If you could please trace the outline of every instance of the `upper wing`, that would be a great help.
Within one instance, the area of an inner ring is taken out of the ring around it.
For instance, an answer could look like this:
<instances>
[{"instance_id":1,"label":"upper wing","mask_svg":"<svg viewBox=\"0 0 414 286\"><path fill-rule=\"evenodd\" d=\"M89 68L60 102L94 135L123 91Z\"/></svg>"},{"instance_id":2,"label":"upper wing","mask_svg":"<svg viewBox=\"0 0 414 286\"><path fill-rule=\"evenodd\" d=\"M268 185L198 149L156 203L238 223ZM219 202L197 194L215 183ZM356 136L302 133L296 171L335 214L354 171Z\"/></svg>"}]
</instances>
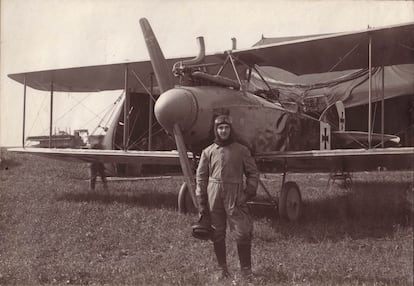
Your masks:
<instances>
[{"instance_id":1,"label":"upper wing","mask_svg":"<svg viewBox=\"0 0 414 286\"><path fill-rule=\"evenodd\" d=\"M70 92L95 92L107 90L117 90L124 89L125 83L125 70L127 66L131 72L129 72L129 87L137 90L143 90L142 85L136 80L132 71L134 71L147 88L150 86L150 76L153 70L150 61L142 61L140 62L128 62L115 64L79 67L39 71L13 74L7 75L12 79L22 84L26 83L26 85L37 90L50 91L52 81L54 91ZM172 65L177 59L172 59L168 62Z\"/></svg>"},{"instance_id":2,"label":"upper wing","mask_svg":"<svg viewBox=\"0 0 414 286\"><path fill-rule=\"evenodd\" d=\"M414 170L414 147L405 147L403 148L396 148L360 149L342 149L318 151L302 151L280 152L274 152L255 154L255 157L262 170L269 171L275 171L279 172L285 170L297 172L323 172L346 171L351 172L376 170L380 167L384 167L388 170Z\"/></svg>"},{"instance_id":3,"label":"upper wing","mask_svg":"<svg viewBox=\"0 0 414 286\"><path fill-rule=\"evenodd\" d=\"M253 45L254 46L261 46L278 43L284 42L288 42L298 40L302 40L302 39L318 37L323 36L332 35L332 33L327 33L325 34L317 34L309 35L297 36L279 37L275 37L267 38L263 36L262 37L258 42Z\"/></svg>"},{"instance_id":4,"label":"upper wing","mask_svg":"<svg viewBox=\"0 0 414 286\"><path fill-rule=\"evenodd\" d=\"M262 45L251 48L231 51L232 54L244 62L250 65L274 66L298 74L318 73L363 68L368 67L368 48L369 36L372 40L372 65L375 66L414 63L414 23L400 25L357 32L286 38L276 43ZM50 91L52 81L54 91L73 92L94 92L98 91L123 89L125 84L125 69L127 65L130 70L128 81L129 87L137 91L144 91L143 87L135 77L134 72L140 79L145 87L150 87L151 83L152 66L150 61L139 61L114 64L60 69L10 74L10 78L38 90ZM205 56L205 63L222 63L227 53L223 52ZM172 68L175 62L189 59L189 57L167 59L167 65ZM224 69L222 76L229 76ZM210 67L212 73L218 71Z\"/></svg>"},{"instance_id":5,"label":"upper wing","mask_svg":"<svg viewBox=\"0 0 414 286\"><path fill-rule=\"evenodd\" d=\"M127 66L129 70L128 79L128 87L137 92L146 92L142 85L149 89L151 85L151 76L153 72L152 66L150 61L142 61L138 62L129 62L113 64L69 68L39 71L11 74L7 75L12 79L22 84L26 83L26 85L34 89L46 91L50 91L52 82L54 91L68 92L95 92L107 90L117 90L124 89L125 85L125 71ZM208 55L205 59L205 63L221 63L223 60L217 55ZM173 65L177 62L190 59L188 56L181 58L174 58L166 60L168 65L172 70ZM156 85L156 80L154 76L154 85Z\"/></svg>"},{"instance_id":6,"label":"upper wing","mask_svg":"<svg viewBox=\"0 0 414 286\"><path fill-rule=\"evenodd\" d=\"M241 60L251 65L255 64L263 66L273 66L278 67L296 74L304 74L367 68L368 66L369 50L368 48L370 36L372 43L372 66L388 66L392 65L414 63L414 23L405 24L366 30L357 32L343 33L325 35L308 38L306 37L293 40L263 45L247 49L233 51L232 54Z\"/></svg>"},{"instance_id":7,"label":"upper wing","mask_svg":"<svg viewBox=\"0 0 414 286\"><path fill-rule=\"evenodd\" d=\"M67 161L90 162L114 163L137 164L146 165L144 164L157 165L173 165L180 166L178 151L134 151L112 150L81 149L64 149L42 148L9 148L8 151L20 153L26 153L63 160Z\"/></svg>"},{"instance_id":8,"label":"upper wing","mask_svg":"<svg viewBox=\"0 0 414 286\"><path fill-rule=\"evenodd\" d=\"M142 62L135 62L104 65L79 67L29 72L23 73L11 74L7 75L12 79L22 84L26 83L26 85L37 90L50 91L52 81L54 91L70 92L95 92L107 90L114 90L123 89L125 84L125 69L127 66L132 69L144 80L147 86L149 86L149 75L152 71L151 63L147 60ZM130 82L135 84L135 79L133 82L132 74L129 75ZM143 88L139 86L140 90Z\"/></svg>"}]
</instances>

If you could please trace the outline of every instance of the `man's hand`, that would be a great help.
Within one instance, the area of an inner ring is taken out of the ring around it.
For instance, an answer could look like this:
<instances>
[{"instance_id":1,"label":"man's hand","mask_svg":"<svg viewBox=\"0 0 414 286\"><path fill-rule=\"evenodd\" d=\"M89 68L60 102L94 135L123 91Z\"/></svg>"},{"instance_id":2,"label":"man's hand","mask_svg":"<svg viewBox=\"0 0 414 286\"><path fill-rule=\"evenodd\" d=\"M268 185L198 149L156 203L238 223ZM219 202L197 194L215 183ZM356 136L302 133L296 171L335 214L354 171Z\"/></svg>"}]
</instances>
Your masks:
<instances>
[{"instance_id":1,"label":"man's hand","mask_svg":"<svg viewBox=\"0 0 414 286\"><path fill-rule=\"evenodd\" d=\"M209 211L207 199L202 197L203 196L196 196L197 201L198 205L198 208L200 217L203 216L209 216Z\"/></svg>"}]
</instances>

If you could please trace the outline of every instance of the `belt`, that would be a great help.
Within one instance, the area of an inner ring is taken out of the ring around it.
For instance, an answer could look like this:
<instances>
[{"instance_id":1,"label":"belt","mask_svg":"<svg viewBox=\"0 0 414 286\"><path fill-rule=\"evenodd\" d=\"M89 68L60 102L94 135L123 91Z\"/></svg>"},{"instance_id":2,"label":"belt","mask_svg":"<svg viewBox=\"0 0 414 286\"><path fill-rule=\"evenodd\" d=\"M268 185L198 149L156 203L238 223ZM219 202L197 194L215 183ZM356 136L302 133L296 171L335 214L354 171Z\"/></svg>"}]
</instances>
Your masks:
<instances>
[{"instance_id":1,"label":"belt","mask_svg":"<svg viewBox=\"0 0 414 286\"><path fill-rule=\"evenodd\" d=\"M224 179L218 178L209 177L209 182L220 183L236 183L240 184L242 183L242 179L240 178L228 178Z\"/></svg>"}]
</instances>

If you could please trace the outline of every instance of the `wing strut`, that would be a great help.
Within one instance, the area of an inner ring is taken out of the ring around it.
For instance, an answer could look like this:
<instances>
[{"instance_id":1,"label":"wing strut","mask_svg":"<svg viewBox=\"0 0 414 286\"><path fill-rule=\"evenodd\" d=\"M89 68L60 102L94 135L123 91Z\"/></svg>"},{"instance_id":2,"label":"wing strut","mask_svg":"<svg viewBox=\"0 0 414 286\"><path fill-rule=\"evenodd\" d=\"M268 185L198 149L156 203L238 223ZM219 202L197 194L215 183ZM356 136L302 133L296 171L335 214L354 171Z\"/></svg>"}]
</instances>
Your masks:
<instances>
[{"instance_id":1,"label":"wing strut","mask_svg":"<svg viewBox=\"0 0 414 286\"><path fill-rule=\"evenodd\" d=\"M27 85L26 76L24 76L24 89L23 98L24 96L23 103L23 123L22 140L22 148L26 147L25 146L25 130L26 112L26 103Z\"/></svg>"},{"instance_id":2,"label":"wing strut","mask_svg":"<svg viewBox=\"0 0 414 286\"><path fill-rule=\"evenodd\" d=\"M147 93L149 97L149 112L148 131L148 150L150 151L152 150L152 146L153 120L153 113L154 103L156 100L154 96L154 80L153 82L154 73L150 73L150 90L146 87L138 75L134 70L135 69L131 69L131 72L142 87ZM126 119L127 120L129 119L129 115Z\"/></svg>"},{"instance_id":3,"label":"wing strut","mask_svg":"<svg viewBox=\"0 0 414 286\"><path fill-rule=\"evenodd\" d=\"M369 99L368 104L368 149L371 149L371 132L372 134L371 127L372 107L371 99L372 95L372 37L370 33L369 35L369 43L368 48L369 60L368 58L369 64L369 84L368 95Z\"/></svg>"},{"instance_id":4,"label":"wing strut","mask_svg":"<svg viewBox=\"0 0 414 286\"><path fill-rule=\"evenodd\" d=\"M129 70L128 65L126 65L124 74L125 74L124 88L125 90L124 112L123 141L123 150L127 152L128 146L128 142L127 142L129 134L129 104L129 99L128 80Z\"/></svg>"},{"instance_id":5,"label":"wing strut","mask_svg":"<svg viewBox=\"0 0 414 286\"><path fill-rule=\"evenodd\" d=\"M381 96L382 94L381 103L381 147L384 148L384 132L385 132L384 127L385 117L384 119L385 109L385 104L384 100L385 96L385 84L384 82L385 78L384 65L382 65L382 89Z\"/></svg>"},{"instance_id":6,"label":"wing strut","mask_svg":"<svg viewBox=\"0 0 414 286\"><path fill-rule=\"evenodd\" d=\"M149 104L149 108L148 131L148 150L151 151L152 149L152 133L153 117L154 103L153 98L154 100L153 92L154 82L153 80L154 76L152 72L150 75L150 85Z\"/></svg>"},{"instance_id":7,"label":"wing strut","mask_svg":"<svg viewBox=\"0 0 414 286\"><path fill-rule=\"evenodd\" d=\"M237 79L240 85L240 88L242 88L242 83L238 74L234 61L231 54L229 56L231 64L235 73Z\"/></svg>"},{"instance_id":8,"label":"wing strut","mask_svg":"<svg viewBox=\"0 0 414 286\"><path fill-rule=\"evenodd\" d=\"M51 82L50 101L50 118L49 135L49 148L53 147L52 146L52 137L53 119L53 100L54 90L53 81Z\"/></svg>"}]
</instances>

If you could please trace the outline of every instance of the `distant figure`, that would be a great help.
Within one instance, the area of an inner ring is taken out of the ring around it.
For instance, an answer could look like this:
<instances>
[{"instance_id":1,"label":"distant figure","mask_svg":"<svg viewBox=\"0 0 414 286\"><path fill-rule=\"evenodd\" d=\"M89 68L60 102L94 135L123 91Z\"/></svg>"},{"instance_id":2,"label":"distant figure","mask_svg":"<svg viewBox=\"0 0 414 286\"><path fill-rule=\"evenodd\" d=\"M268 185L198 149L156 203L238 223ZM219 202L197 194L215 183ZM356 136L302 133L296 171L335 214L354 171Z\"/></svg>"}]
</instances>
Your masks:
<instances>
[{"instance_id":1,"label":"distant figure","mask_svg":"<svg viewBox=\"0 0 414 286\"><path fill-rule=\"evenodd\" d=\"M103 183L104 190L108 192L107 180L105 174L105 168L103 163L99 162L93 162L91 163L90 164L90 191L95 191L96 180L98 175L100 176ZM97 142L96 143L91 145L92 150L93 149L103 149L103 145L102 144L104 136L100 134L97 138Z\"/></svg>"},{"instance_id":2,"label":"distant figure","mask_svg":"<svg viewBox=\"0 0 414 286\"><path fill-rule=\"evenodd\" d=\"M255 197L258 184L258 170L254 160L248 148L234 141L231 116L221 115L215 119L214 126L215 139L214 143L203 150L198 167L196 178L197 182L196 195L199 206L200 222L205 217L209 217L214 230L212 240L219 268L218 281L229 277L226 256L226 229L228 223L235 236L240 264L242 278L251 279L253 275L251 263L251 247L253 222L246 202ZM246 187L243 189L243 174L246 178Z\"/></svg>"}]
</instances>

